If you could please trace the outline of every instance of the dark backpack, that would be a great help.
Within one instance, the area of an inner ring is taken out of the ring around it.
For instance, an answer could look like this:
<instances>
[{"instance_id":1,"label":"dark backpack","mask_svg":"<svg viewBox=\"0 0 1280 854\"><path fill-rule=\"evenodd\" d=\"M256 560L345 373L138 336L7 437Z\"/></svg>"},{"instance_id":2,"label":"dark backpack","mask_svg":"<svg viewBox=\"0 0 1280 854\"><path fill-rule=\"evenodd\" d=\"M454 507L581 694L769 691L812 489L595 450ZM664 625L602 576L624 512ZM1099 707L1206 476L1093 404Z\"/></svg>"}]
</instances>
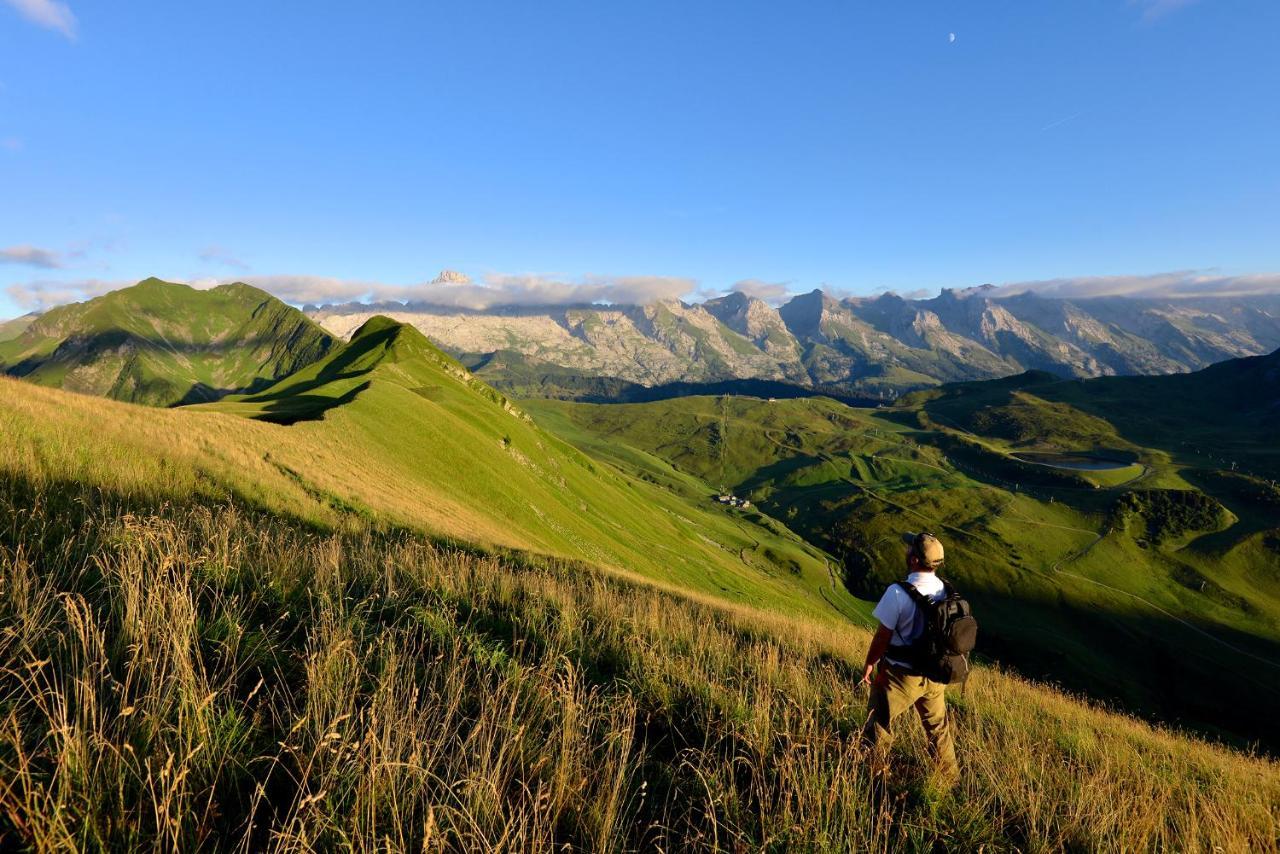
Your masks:
<instances>
[{"instance_id":1,"label":"dark backpack","mask_svg":"<svg viewBox=\"0 0 1280 854\"><path fill-rule=\"evenodd\" d=\"M944 599L935 602L923 595L913 586L905 582L897 582L908 594L919 610L924 622L924 629L920 636L909 645L892 647L895 660L907 661L916 672L935 682L950 684L966 680L970 669L968 658L976 643L977 623L971 612L969 604L950 584L944 581Z\"/></svg>"}]
</instances>

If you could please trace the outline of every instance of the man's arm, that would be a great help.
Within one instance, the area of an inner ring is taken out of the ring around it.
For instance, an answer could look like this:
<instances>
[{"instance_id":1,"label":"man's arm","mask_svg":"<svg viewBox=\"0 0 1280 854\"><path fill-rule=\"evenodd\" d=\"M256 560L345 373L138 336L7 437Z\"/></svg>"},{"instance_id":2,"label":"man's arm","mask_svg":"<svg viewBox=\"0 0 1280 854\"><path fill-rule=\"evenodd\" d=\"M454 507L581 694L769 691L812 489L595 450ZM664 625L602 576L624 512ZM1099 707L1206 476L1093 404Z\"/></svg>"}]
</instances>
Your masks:
<instances>
[{"instance_id":1,"label":"man's arm","mask_svg":"<svg viewBox=\"0 0 1280 854\"><path fill-rule=\"evenodd\" d=\"M864 672L861 682L868 685L871 683L871 677L876 664L888 649L894 630L882 624L874 635L867 653L864 668Z\"/></svg>"}]
</instances>

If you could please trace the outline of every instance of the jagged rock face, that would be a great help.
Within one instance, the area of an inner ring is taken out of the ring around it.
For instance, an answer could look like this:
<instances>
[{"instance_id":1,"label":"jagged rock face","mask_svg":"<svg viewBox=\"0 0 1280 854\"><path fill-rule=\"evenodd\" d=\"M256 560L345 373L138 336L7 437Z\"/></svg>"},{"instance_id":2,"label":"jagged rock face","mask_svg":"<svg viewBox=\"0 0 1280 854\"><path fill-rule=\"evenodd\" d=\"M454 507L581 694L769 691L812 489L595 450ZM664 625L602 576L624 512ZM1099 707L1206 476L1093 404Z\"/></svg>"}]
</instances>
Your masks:
<instances>
[{"instance_id":1,"label":"jagged rock face","mask_svg":"<svg viewBox=\"0 0 1280 854\"><path fill-rule=\"evenodd\" d=\"M742 378L802 381L806 378L793 338L764 350L749 337L730 328L704 306L665 301L643 306L598 306L495 309L481 312L440 307L402 306L397 310L384 304L377 307L349 306L321 309L312 318L341 337L348 336L373 314L382 314L413 325L445 349L458 353L491 353L502 349L589 375L610 376L647 385L681 381L695 382ZM775 335L786 332L780 320L776 320ZM762 308L776 317L776 311L757 300ZM760 316L759 307L747 312Z\"/></svg>"},{"instance_id":2,"label":"jagged rock face","mask_svg":"<svg viewBox=\"0 0 1280 854\"><path fill-rule=\"evenodd\" d=\"M761 300L736 292L723 297L710 300L703 304L704 308L731 330L747 338L764 352L784 362L799 362L801 349L798 341L788 328L778 311Z\"/></svg>"},{"instance_id":3,"label":"jagged rock face","mask_svg":"<svg viewBox=\"0 0 1280 854\"><path fill-rule=\"evenodd\" d=\"M433 284L468 284L472 281L467 275L457 271L446 269L441 271L437 277L433 280Z\"/></svg>"},{"instance_id":4,"label":"jagged rock face","mask_svg":"<svg viewBox=\"0 0 1280 854\"><path fill-rule=\"evenodd\" d=\"M530 360L592 376L615 377L647 385L739 379L767 379L839 387L851 393L885 398L940 382L997 377L1037 368L1068 376L1187 372L1224 359L1265 353L1280 347L1280 297L1161 300L1108 297L1068 300L1026 294L995 299L989 287L944 292L930 300L907 300L895 295L837 300L819 290L797 296L779 308L737 292L696 305L669 300L644 306L509 307L478 311L423 305L337 306L314 310L310 315L330 331L344 338L375 312L413 324L441 346L456 353L485 354L510 350Z\"/></svg>"}]
</instances>

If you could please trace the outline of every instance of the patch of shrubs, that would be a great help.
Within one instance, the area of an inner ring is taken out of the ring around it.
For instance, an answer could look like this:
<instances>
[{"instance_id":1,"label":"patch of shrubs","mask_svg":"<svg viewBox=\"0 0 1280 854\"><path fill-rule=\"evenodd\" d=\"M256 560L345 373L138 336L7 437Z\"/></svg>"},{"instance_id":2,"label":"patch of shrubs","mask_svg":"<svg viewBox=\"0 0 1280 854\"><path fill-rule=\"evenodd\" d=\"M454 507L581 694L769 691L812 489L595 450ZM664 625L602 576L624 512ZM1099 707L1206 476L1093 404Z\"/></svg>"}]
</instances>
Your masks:
<instances>
[{"instance_id":1,"label":"patch of shrubs","mask_svg":"<svg viewBox=\"0 0 1280 854\"><path fill-rule=\"evenodd\" d=\"M1226 519L1227 511L1218 501L1196 490L1153 490L1128 491L1118 499L1112 509L1112 523L1117 527L1128 529L1131 522L1142 525L1147 539L1155 543L1160 543L1188 532L1214 530L1218 529ZM1134 535L1141 536L1143 531L1139 530Z\"/></svg>"}]
</instances>

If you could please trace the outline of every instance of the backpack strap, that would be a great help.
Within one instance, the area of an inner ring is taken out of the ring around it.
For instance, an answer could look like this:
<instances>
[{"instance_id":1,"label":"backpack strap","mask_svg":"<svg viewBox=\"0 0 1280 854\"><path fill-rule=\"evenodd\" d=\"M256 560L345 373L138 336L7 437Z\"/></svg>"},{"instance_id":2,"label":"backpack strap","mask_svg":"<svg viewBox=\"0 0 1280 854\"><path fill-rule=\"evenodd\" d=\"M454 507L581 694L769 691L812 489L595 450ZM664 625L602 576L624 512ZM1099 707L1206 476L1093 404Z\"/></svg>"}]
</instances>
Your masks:
<instances>
[{"instance_id":1,"label":"backpack strap","mask_svg":"<svg viewBox=\"0 0 1280 854\"><path fill-rule=\"evenodd\" d=\"M905 581L897 581L896 584L904 590L918 607L927 609L932 607L935 603L928 599L913 586Z\"/></svg>"}]
</instances>

